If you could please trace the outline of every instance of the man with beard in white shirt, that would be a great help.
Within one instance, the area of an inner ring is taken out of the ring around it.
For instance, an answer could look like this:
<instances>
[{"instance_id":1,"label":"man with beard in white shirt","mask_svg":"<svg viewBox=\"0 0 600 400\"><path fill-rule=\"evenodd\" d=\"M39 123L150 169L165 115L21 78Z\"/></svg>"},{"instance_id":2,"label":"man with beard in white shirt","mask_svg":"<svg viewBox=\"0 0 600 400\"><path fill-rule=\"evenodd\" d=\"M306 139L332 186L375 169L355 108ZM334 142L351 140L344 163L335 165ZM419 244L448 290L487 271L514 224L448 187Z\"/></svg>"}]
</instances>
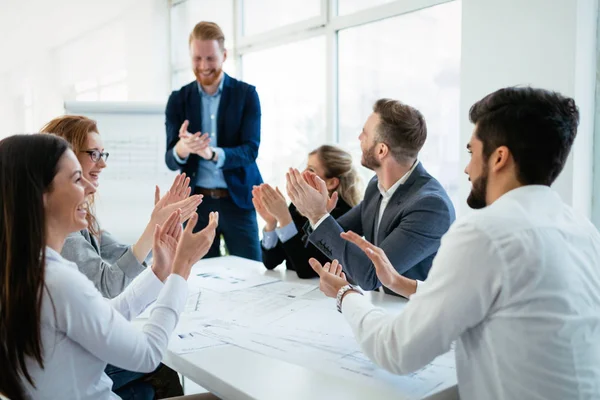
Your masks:
<instances>
[{"instance_id":1,"label":"man with beard in white shirt","mask_svg":"<svg viewBox=\"0 0 600 400\"><path fill-rule=\"evenodd\" d=\"M311 264L321 277L321 289L329 296L338 298L338 309L344 314L365 354L377 364L396 374L406 374L419 369L450 348L452 342L457 341L456 358L459 392L462 400L497 399L591 399L600 397L600 235L594 226L562 201L550 187L563 168L576 135L579 116L574 100L551 91L523 87L500 89L472 105L469 118L476 126L467 148L472 157L465 171L473 185L467 203L477 211L457 220L444 237L427 280L419 285L402 313L393 317L370 304L355 287L349 285L336 262L322 266L312 259ZM378 277L384 285L403 294L412 294L411 281L397 274L381 250L350 232L341 235L360 246L373 262ZM305 189L317 191L307 184Z\"/></svg>"}]
</instances>

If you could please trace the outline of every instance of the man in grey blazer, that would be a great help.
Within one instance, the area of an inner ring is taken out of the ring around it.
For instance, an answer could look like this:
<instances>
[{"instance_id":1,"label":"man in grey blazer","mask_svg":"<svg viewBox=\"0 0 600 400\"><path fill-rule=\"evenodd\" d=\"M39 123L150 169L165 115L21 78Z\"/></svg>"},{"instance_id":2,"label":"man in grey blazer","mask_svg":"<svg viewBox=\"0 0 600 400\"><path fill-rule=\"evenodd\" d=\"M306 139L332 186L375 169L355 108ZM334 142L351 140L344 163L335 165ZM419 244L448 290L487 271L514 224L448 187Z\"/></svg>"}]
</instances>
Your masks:
<instances>
[{"instance_id":1,"label":"man in grey blazer","mask_svg":"<svg viewBox=\"0 0 600 400\"><path fill-rule=\"evenodd\" d=\"M384 250L393 266L401 275L416 280L425 280L440 244L440 239L455 219L455 212L451 200L440 183L427 172L417 156L426 140L427 132L425 120L419 110L395 100L381 99L374 104L373 112L368 118L359 137L362 153L361 164L377 173L369 183L363 201L337 220L328 215L328 211L335 202L320 186L319 178L309 173L302 174L292 169L287 175L288 193L294 205L309 221L305 228L309 240L330 258L339 260L347 276L365 290L375 290L381 286L372 263L364 252L354 244L341 238L339 233L349 230L353 231Z\"/></svg>"}]
</instances>

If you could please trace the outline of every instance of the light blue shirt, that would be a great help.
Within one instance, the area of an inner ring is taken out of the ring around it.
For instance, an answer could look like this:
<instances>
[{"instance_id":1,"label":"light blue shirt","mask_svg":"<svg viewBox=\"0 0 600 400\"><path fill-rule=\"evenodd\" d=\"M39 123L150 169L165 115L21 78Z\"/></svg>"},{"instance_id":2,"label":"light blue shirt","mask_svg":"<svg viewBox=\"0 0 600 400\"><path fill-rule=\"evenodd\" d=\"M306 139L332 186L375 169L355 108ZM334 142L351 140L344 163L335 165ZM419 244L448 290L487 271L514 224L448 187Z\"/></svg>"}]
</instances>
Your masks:
<instances>
[{"instance_id":1,"label":"light blue shirt","mask_svg":"<svg viewBox=\"0 0 600 400\"><path fill-rule=\"evenodd\" d=\"M212 161L203 159L199 159L198 169L196 177L196 186L210 189L217 188L227 188L227 186L222 169L226 157L223 149L215 146L217 146L217 130L218 110L224 82L223 76L216 93L212 95L208 94L204 91L199 82L197 84L201 99L202 108L201 113L202 116L201 129L202 134L209 133L210 137L210 145L217 154L218 159L216 163ZM187 159L181 159L173 147L173 153L176 161L181 164L187 163Z\"/></svg>"},{"instance_id":2,"label":"light blue shirt","mask_svg":"<svg viewBox=\"0 0 600 400\"><path fill-rule=\"evenodd\" d=\"M278 238L283 244L289 240L296 235L298 231L294 223L290 222L289 224L281 228L278 228L274 231L263 231L262 245L265 250L269 250L275 248L277 244Z\"/></svg>"}]
</instances>

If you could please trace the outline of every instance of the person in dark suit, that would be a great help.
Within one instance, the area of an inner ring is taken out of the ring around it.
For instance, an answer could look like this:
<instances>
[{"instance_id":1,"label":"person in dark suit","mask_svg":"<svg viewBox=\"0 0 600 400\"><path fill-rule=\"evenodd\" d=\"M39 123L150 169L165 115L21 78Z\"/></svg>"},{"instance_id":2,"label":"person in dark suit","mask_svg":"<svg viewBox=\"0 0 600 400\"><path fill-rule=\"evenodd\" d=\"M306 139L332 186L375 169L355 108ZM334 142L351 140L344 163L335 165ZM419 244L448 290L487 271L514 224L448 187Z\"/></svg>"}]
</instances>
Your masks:
<instances>
[{"instance_id":1,"label":"person in dark suit","mask_svg":"<svg viewBox=\"0 0 600 400\"><path fill-rule=\"evenodd\" d=\"M256 215L252 202L252 187L263 183L256 162L260 141L261 107L255 87L231 77L223 72L222 66L227 57L227 52L224 47L224 35L219 26L211 22L200 22L194 28L189 39L191 59L196 80L175 91L170 95L166 109L166 145L165 162L170 169L185 172L191 179L191 185L195 193L204 195L204 200L197 210L199 217L195 231L201 230L208 222L208 216L211 211L218 211L221 218L216 237L207 257L216 257L220 255L220 238L222 234L230 254L259 261L261 256Z\"/></svg>"},{"instance_id":2,"label":"person in dark suit","mask_svg":"<svg viewBox=\"0 0 600 400\"><path fill-rule=\"evenodd\" d=\"M287 189L292 202L309 221L306 227L309 240L329 258L339 260L346 275L365 290L375 290L382 285L377 276L374 266L367 256L357 245L342 238L339 233L351 230L383 250L398 273L413 280L425 280L440 244L440 239L455 219L455 212L451 200L439 182L428 173L417 157L426 140L427 132L425 120L419 111L398 101L380 98L374 105L373 112L367 120L359 137L362 151L362 165L375 171L376 175L368 185L363 201L343 216L336 220L327 212L327 205L331 200L320 178L309 172L302 173L292 168L287 175Z\"/></svg>"},{"instance_id":3,"label":"person in dark suit","mask_svg":"<svg viewBox=\"0 0 600 400\"><path fill-rule=\"evenodd\" d=\"M318 276L307 261L311 258L315 258L324 263L330 260L325 255L303 237L302 228L307 221L306 217L299 213L293 204L287 205L285 199L278 189L273 189L269 184L263 184L253 189L253 202L258 213L266 223L261 244L263 263L267 269L273 269L285 261L287 269L296 271L299 278L310 278ZM324 145L309 153L306 170L314 173L325 182L329 195L337 197L337 203L330 213L335 218L341 217L354 206L360 202L359 181L358 175L352 164L352 158L350 154L336 146Z\"/></svg>"}]
</instances>

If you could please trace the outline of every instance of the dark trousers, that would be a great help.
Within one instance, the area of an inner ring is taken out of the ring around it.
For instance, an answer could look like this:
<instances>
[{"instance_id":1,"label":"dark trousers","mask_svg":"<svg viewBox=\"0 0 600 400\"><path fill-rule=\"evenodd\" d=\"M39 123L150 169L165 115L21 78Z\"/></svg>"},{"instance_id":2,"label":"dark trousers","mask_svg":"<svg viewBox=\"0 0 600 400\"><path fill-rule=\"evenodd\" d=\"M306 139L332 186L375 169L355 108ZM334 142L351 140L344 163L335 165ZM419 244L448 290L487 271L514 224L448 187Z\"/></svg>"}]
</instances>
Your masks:
<instances>
[{"instance_id":1,"label":"dark trousers","mask_svg":"<svg viewBox=\"0 0 600 400\"><path fill-rule=\"evenodd\" d=\"M110 365L106 367L105 372L113 382L112 391L124 400L151 400L183 395L183 389L177 373L165 365L161 363L158 368L153 372L149 373L142 373L129 371Z\"/></svg>"},{"instance_id":2,"label":"dark trousers","mask_svg":"<svg viewBox=\"0 0 600 400\"><path fill-rule=\"evenodd\" d=\"M210 212L215 211L219 212L219 223L214 241L208 253L205 258L217 257L221 256L220 249L221 234L223 236L227 250L232 255L254 260L261 261L261 252L258 231L257 219L255 210L251 210L243 209L234 204L231 198L227 197L216 199L209 196L204 196L202 203L198 207L197 212L199 217L198 222L194 230L196 232L204 228L208 223L208 217Z\"/></svg>"}]
</instances>

